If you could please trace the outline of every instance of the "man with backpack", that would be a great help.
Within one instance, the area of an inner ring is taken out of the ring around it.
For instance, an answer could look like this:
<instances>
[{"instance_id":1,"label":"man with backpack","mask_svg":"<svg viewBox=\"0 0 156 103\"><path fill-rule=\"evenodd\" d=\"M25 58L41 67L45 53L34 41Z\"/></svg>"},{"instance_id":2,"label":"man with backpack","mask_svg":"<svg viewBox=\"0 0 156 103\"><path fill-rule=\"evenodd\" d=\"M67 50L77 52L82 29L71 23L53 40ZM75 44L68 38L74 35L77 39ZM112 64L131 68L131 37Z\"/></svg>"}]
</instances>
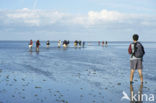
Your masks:
<instances>
[{"instance_id":1,"label":"man with backpack","mask_svg":"<svg viewBox=\"0 0 156 103\"><path fill-rule=\"evenodd\" d=\"M143 82L143 77L142 72L143 66L142 65L143 57L145 53L144 48L140 42L138 42L139 36L136 34L134 34L133 37L133 43L130 44L129 47L128 51L131 56L130 59L130 66L131 70L130 77L130 83L133 83L133 78L135 70L139 70L138 71L140 78L142 84Z\"/></svg>"}]
</instances>

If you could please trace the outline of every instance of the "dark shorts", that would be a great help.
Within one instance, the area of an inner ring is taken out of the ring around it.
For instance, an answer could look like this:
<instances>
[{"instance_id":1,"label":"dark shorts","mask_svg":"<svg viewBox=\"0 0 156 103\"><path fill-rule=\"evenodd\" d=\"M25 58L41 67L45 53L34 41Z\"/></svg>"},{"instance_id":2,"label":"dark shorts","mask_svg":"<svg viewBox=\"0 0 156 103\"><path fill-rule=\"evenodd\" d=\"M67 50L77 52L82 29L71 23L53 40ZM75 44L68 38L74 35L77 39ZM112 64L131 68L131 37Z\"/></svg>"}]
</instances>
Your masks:
<instances>
[{"instance_id":1,"label":"dark shorts","mask_svg":"<svg viewBox=\"0 0 156 103\"><path fill-rule=\"evenodd\" d=\"M135 70L138 69L143 69L142 60L140 59L136 59L134 60L130 60L130 68Z\"/></svg>"}]
</instances>

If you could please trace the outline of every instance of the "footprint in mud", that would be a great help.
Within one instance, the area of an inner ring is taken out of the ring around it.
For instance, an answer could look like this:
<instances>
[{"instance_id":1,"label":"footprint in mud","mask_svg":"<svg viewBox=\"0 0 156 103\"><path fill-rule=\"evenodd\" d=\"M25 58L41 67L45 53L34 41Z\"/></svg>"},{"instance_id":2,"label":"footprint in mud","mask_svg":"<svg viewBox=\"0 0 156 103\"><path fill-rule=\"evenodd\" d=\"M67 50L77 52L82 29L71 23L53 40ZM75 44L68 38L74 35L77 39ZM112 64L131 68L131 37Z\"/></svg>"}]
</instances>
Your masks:
<instances>
[{"instance_id":1,"label":"footprint in mud","mask_svg":"<svg viewBox=\"0 0 156 103\"><path fill-rule=\"evenodd\" d=\"M82 98L83 96L81 93L80 97Z\"/></svg>"},{"instance_id":2,"label":"footprint in mud","mask_svg":"<svg viewBox=\"0 0 156 103\"><path fill-rule=\"evenodd\" d=\"M22 97L22 99L25 99L25 97Z\"/></svg>"},{"instance_id":3,"label":"footprint in mud","mask_svg":"<svg viewBox=\"0 0 156 103\"><path fill-rule=\"evenodd\" d=\"M100 93L99 91L99 95L102 95L101 91Z\"/></svg>"},{"instance_id":4,"label":"footprint in mud","mask_svg":"<svg viewBox=\"0 0 156 103\"><path fill-rule=\"evenodd\" d=\"M43 103L44 102L42 98L41 101L41 103Z\"/></svg>"},{"instance_id":5,"label":"footprint in mud","mask_svg":"<svg viewBox=\"0 0 156 103\"><path fill-rule=\"evenodd\" d=\"M93 97L96 97L96 95L93 95Z\"/></svg>"},{"instance_id":6,"label":"footprint in mud","mask_svg":"<svg viewBox=\"0 0 156 103\"><path fill-rule=\"evenodd\" d=\"M17 80L18 79L14 79L15 83Z\"/></svg>"},{"instance_id":7,"label":"footprint in mud","mask_svg":"<svg viewBox=\"0 0 156 103\"><path fill-rule=\"evenodd\" d=\"M39 95L36 94L33 96L37 97Z\"/></svg>"},{"instance_id":8,"label":"footprint in mud","mask_svg":"<svg viewBox=\"0 0 156 103\"><path fill-rule=\"evenodd\" d=\"M61 92L57 90L54 95L57 99L55 100L58 102L64 103L68 103L68 101L64 100L63 97L64 96Z\"/></svg>"},{"instance_id":9,"label":"footprint in mud","mask_svg":"<svg viewBox=\"0 0 156 103\"><path fill-rule=\"evenodd\" d=\"M14 86L11 84L9 84L9 86Z\"/></svg>"},{"instance_id":10,"label":"footprint in mud","mask_svg":"<svg viewBox=\"0 0 156 103\"><path fill-rule=\"evenodd\" d=\"M23 79L22 77L22 81L25 81L24 77Z\"/></svg>"},{"instance_id":11,"label":"footprint in mud","mask_svg":"<svg viewBox=\"0 0 156 103\"><path fill-rule=\"evenodd\" d=\"M36 88L40 88L42 87L36 86L34 87Z\"/></svg>"},{"instance_id":12,"label":"footprint in mud","mask_svg":"<svg viewBox=\"0 0 156 103\"><path fill-rule=\"evenodd\" d=\"M2 69L0 69L0 74L2 71Z\"/></svg>"},{"instance_id":13,"label":"footprint in mud","mask_svg":"<svg viewBox=\"0 0 156 103\"><path fill-rule=\"evenodd\" d=\"M94 100L91 102L96 103L96 101Z\"/></svg>"},{"instance_id":14,"label":"footprint in mud","mask_svg":"<svg viewBox=\"0 0 156 103\"><path fill-rule=\"evenodd\" d=\"M121 83L117 83L117 85L121 85Z\"/></svg>"},{"instance_id":15,"label":"footprint in mud","mask_svg":"<svg viewBox=\"0 0 156 103\"><path fill-rule=\"evenodd\" d=\"M7 75L6 78L9 79L9 75Z\"/></svg>"}]
</instances>

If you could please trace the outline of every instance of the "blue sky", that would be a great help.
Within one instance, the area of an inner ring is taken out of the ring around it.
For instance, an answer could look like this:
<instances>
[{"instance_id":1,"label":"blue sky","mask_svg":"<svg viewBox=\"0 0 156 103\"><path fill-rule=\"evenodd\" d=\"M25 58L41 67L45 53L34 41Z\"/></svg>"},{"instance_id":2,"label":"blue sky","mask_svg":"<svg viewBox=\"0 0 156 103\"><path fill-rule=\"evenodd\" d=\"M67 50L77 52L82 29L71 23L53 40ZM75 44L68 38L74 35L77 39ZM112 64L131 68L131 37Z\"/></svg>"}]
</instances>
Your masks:
<instances>
[{"instance_id":1,"label":"blue sky","mask_svg":"<svg viewBox=\"0 0 156 103\"><path fill-rule=\"evenodd\" d=\"M0 40L27 40L31 39L36 40L36 39L45 40L49 39L51 40L66 39L73 40L77 39L84 40L106 40L119 41L117 40L123 41L130 40L132 35L135 33L139 33L141 41L155 41L156 35L155 36L156 30L156 0L76 0L19 0L0 0L0 33L1 37Z\"/></svg>"}]
</instances>

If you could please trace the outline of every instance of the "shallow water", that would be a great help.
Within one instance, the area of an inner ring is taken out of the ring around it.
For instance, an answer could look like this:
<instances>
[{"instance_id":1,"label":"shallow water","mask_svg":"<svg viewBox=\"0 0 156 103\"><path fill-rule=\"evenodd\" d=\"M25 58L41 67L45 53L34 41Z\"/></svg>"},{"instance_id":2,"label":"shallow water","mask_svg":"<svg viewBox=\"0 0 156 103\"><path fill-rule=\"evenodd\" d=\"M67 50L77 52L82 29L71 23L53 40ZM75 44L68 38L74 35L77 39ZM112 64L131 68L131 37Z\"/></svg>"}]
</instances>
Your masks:
<instances>
[{"instance_id":1,"label":"shallow water","mask_svg":"<svg viewBox=\"0 0 156 103\"><path fill-rule=\"evenodd\" d=\"M120 101L123 95L122 92L125 91L130 97L129 73L130 75L129 62L129 56L127 52L129 42L113 42L109 43L107 47L98 46L96 42L91 42L86 44L85 48L74 48L72 44L66 49L61 48L57 48L57 42L51 42L50 48L46 48L45 42L42 42L41 45L40 52L36 52L34 46L32 52L29 51L27 41L0 41L0 103L64 103L131 103L127 100ZM156 62L156 53L155 55L156 47L156 43L143 43L146 53L143 64L144 64L143 74L144 76L143 94L154 94L156 97L156 68L155 70ZM138 92L140 86L140 82L139 77L137 71L134 76L134 83L133 88L134 92ZM143 103L149 103L144 101ZM155 103L155 101L151 103Z\"/></svg>"}]
</instances>

